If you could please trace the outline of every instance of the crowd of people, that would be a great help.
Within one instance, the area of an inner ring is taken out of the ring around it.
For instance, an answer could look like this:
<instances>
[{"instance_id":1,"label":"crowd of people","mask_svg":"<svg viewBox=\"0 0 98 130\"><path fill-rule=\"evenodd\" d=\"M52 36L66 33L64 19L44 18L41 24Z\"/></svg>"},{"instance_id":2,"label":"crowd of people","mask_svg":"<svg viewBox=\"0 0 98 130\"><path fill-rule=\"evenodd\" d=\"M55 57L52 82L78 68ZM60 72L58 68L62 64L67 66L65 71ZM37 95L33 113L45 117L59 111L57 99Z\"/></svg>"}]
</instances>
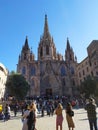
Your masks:
<instances>
[{"instance_id":1,"label":"crowd of people","mask_svg":"<svg viewBox=\"0 0 98 130\"><path fill-rule=\"evenodd\" d=\"M59 100L57 101L56 99L53 103L53 100L44 101L40 100L42 101L35 103L37 102L32 101L34 102L32 102L28 105L26 104L23 116L22 117L23 125L22 130L36 130L35 125L36 127L36 121L37 113L40 113L42 117L44 117L44 113L46 112L48 116L54 116L52 115L56 114L56 130L58 130L59 129L59 125L60 126L60 130L62 130L63 117L63 111L64 109L61 101ZM73 119L74 114L73 109L72 111L72 106L70 102L68 102L67 101L65 110L66 116L66 118L68 125L69 130L71 130L70 128L72 128L72 130L74 129L75 127ZM73 114L72 116L70 113L73 112L72 114ZM31 117L31 113L32 111L32 115Z\"/></svg>"},{"instance_id":2,"label":"crowd of people","mask_svg":"<svg viewBox=\"0 0 98 130\"><path fill-rule=\"evenodd\" d=\"M64 118L65 117L66 117L66 121L68 125L69 130L74 130L75 126L74 117L74 113L73 108L77 109L81 107L87 110L87 114L89 122L90 130L93 130L95 128L94 130L96 130L97 130L97 118L96 113L97 115L96 109L97 105L95 103L94 99L90 98L87 103L86 99L85 102L81 99L77 99L71 100L68 98L62 97L64 98L47 99L42 98L38 98L33 100L22 101L21 103L16 101L10 104L6 104L3 111L3 108L2 111L0 109L0 120L2 116L2 119L5 121L10 119L11 115L11 111L13 111L15 117L16 115L17 117L17 112L20 111L21 113L21 118L23 125L22 130L37 130L36 127L36 121L37 115L41 115L41 117L44 117L46 113L49 117L54 115L55 113L56 117L56 130L59 130L59 126L60 128L60 130L62 130L62 125ZM63 115L63 110L65 111L65 115Z\"/></svg>"}]
</instances>

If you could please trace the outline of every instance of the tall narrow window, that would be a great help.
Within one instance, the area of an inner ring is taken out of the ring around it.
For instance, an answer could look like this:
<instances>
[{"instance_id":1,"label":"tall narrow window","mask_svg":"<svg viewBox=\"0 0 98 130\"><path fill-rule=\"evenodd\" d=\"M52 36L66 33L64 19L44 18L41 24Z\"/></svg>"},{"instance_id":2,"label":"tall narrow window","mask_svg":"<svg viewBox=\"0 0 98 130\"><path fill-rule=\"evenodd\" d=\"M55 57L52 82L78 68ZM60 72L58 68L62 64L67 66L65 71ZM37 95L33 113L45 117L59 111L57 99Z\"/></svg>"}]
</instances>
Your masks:
<instances>
[{"instance_id":1,"label":"tall narrow window","mask_svg":"<svg viewBox=\"0 0 98 130\"><path fill-rule=\"evenodd\" d=\"M72 67L69 69L71 70L71 74L72 74L76 73L74 72L74 68Z\"/></svg>"},{"instance_id":2,"label":"tall narrow window","mask_svg":"<svg viewBox=\"0 0 98 130\"><path fill-rule=\"evenodd\" d=\"M30 72L31 76L35 76L36 74L36 70L34 66L33 67L32 65L31 70Z\"/></svg>"},{"instance_id":3,"label":"tall narrow window","mask_svg":"<svg viewBox=\"0 0 98 130\"><path fill-rule=\"evenodd\" d=\"M35 83L33 79L32 78L31 85L34 86L35 86Z\"/></svg>"},{"instance_id":4,"label":"tall narrow window","mask_svg":"<svg viewBox=\"0 0 98 130\"><path fill-rule=\"evenodd\" d=\"M86 70L87 68L87 72L89 72L89 68L87 66Z\"/></svg>"},{"instance_id":5,"label":"tall narrow window","mask_svg":"<svg viewBox=\"0 0 98 130\"><path fill-rule=\"evenodd\" d=\"M83 69L83 75L85 75L85 71Z\"/></svg>"},{"instance_id":6,"label":"tall narrow window","mask_svg":"<svg viewBox=\"0 0 98 130\"><path fill-rule=\"evenodd\" d=\"M26 74L26 70L25 65L22 69L22 74L25 75Z\"/></svg>"},{"instance_id":7,"label":"tall narrow window","mask_svg":"<svg viewBox=\"0 0 98 130\"><path fill-rule=\"evenodd\" d=\"M25 52L24 56L24 60L26 60L26 56L27 56Z\"/></svg>"},{"instance_id":8,"label":"tall narrow window","mask_svg":"<svg viewBox=\"0 0 98 130\"><path fill-rule=\"evenodd\" d=\"M70 60L72 60L72 55L70 53Z\"/></svg>"},{"instance_id":9,"label":"tall narrow window","mask_svg":"<svg viewBox=\"0 0 98 130\"><path fill-rule=\"evenodd\" d=\"M79 71L79 77L81 77L81 73Z\"/></svg>"},{"instance_id":10,"label":"tall narrow window","mask_svg":"<svg viewBox=\"0 0 98 130\"><path fill-rule=\"evenodd\" d=\"M46 55L49 55L49 47L50 46L46 45Z\"/></svg>"},{"instance_id":11,"label":"tall narrow window","mask_svg":"<svg viewBox=\"0 0 98 130\"><path fill-rule=\"evenodd\" d=\"M40 53L41 58L43 55L43 50L41 46Z\"/></svg>"},{"instance_id":12,"label":"tall narrow window","mask_svg":"<svg viewBox=\"0 0 98 130\"><path fill-rule=\"evenodd\" d=\"M61 76L66 76L66 71L64 66L62 66L61 69Z\"/></svg>"}]
</instances>

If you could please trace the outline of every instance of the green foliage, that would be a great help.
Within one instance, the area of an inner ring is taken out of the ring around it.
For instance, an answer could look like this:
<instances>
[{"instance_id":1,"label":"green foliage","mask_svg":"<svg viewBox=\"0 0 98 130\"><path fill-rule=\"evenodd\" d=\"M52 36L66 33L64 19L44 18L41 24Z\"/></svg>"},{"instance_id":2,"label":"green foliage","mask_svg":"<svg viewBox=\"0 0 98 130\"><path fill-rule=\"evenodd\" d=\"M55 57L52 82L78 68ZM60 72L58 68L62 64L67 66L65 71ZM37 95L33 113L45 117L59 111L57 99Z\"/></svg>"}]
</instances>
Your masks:
<instances>
[{"instance_id":1,"label":"green foliage","mask_svg":"<svg viewBox=\"0 0 98 130\"><path fill-rule=\"evenodd\" d=\"M98 78L94 78L96 79L96 87L95 96L98 97Z\"/></svg>"},{"instance_id":2,"label":"green foliage","mask_svg":"<svg viewBox=\"0 0 98 130\"><path fill-rule=\"evenodd\" d=\"M80 87L81 89L80 88L81 93L85 93L85 96L88 97L91 95L95 95L96 90L97 88L97 84L96 79L93 78L89 76L89 78L88 76L84 82L83 81Z\"/></svg>"},{"instance_id":3,"label":"green foliage","mask_svg":"<svg viewBox=\"0 0 98 130\"><path fill-rule=\"evenodd\" d=\"M25 78L20 74L16 73L11 73L9 76L6 84L8 93L9 94L14 96L18 99L24 99L25 95L26 96L30 86L29 85Z\"/></svg>"}]
</instances>

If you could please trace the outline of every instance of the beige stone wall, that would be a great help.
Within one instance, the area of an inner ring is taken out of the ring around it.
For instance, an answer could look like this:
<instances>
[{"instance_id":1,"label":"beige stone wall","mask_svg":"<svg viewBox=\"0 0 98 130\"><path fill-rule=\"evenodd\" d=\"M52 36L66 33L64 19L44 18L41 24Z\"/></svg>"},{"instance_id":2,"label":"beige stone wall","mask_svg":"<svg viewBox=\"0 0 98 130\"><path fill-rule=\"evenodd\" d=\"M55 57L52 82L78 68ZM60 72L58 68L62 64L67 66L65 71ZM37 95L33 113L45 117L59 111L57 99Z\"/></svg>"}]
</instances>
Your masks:
<instances>
[{"instance_id":1,"label":"beige stone wall","mask_svg":"<svg viewBox=\"0 0 98 130\"><path fill-rule=\"evenodd\" d=\"M77 67L77 71L78 77L77 76L78 80L78 84L80 85L82 81L84 81L87 76L91 76L98 77L98 40L93 40L89 45L87 48L88 55L83 61L79 63Z\"/></svg>"},{"instance_id":2,"label":"beige stone wall","mask_svg":"<svg viewBox=\"0 0 98 130\"><path fill-rule=\"evenodd\" d=\"M91 69L91 75L95 77L97 76L98 78L98 40L93 40L90 45L89 45L87 49L90 63Z\"/></svg>"},{"instance_id":3,"label":"beige stone wall","mask_svg":"<svg viewBox=\"0 0 98 130\"><path fill-rule=\"evenodd\" d=\"M5 90L5 86L7 78L8 72L4 65L1 63L0 64L0 100L3 96L4 97Z\"/></svg>"},{"instance_id":4,"label":"beige stone wall","mask_svg":"<svg viewBox=\"0 0 98 130\"><path fill-rule=\"evenodd\" d=\"M87 76L91 75L91 68L89 64L89 58L87 58L89 57L85 58L82 62L78 64L77 69L78 79L78 83L80 86L81 82L83 82L86 78Z\"/></svg>"}]
</instances>

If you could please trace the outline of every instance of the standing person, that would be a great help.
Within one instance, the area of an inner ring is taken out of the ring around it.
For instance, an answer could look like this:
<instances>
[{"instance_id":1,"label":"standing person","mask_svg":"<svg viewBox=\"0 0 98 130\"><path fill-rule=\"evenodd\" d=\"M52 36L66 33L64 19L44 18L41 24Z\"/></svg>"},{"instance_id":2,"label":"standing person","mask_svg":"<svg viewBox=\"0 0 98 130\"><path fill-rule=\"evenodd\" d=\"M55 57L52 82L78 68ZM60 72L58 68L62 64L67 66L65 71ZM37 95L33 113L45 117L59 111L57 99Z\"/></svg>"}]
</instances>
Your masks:
<instances>
[{"instance_id":1,"label":"standing person","mask_svg":"<svg viewBox=\"0 0 98 130\"><path fill-rule=\"evenodd\" d=\"M35 107L33 104L31 105L30 106L30 112L27 118L27 120L28 130L36 130L35 126L36 120Z\"/></svg>"},{"instance_id":2,"label":"standing person","mask_svg":"<svg viewBox=\"0 0 98 130\"><path fill-rule=\"evenodd\" d=\"M72 130L74 130L75 126L72 116L74 116L74 113L72 109L72 105L69 103L67 103L66 110L65 109L66 114L66 118L68 125L69 130L71 130L72 127Z\"/></svg>"},{"instance_id":3,"label":"standing person","mask_svg":"<svg viewBox=\"0 0 98 130\"><path fill-rule=\"evenodd\" d=\"M87 109L87 114L89 122L90 130L95 130L92 128L96 128L94 129L97 130L97 118L96 114L97 114L96 110L97 104L96 106L95 102L93 98L90 98L88 103L86 104L85 109L86 111Z\"/></svg>"},{"instance_id":4,"label":"standing person","mask_svg":"<svg viewBox=\"0 0 98 130\"><path fill-rule=\"evenodd\" d=\"M4 121L10 119L11 113L10 107L9 104L6 104L6 105L4 109Z\"/></svg>"},{"instance_id":5,"label":"standing person","mask_svg":"<svg viewBox=\"0 0 98 130\"><path fill-rule=\"evenodd\" d=\"M13 107L14 116L16 117L18 109L18 104L16 102Z\"/></svg>"},{"instance_id":6,"label":"standing person","mask_svg":"<svg viewBox=\"0 0 98 130\"><path fill-rule=\"evenodd\" d=\"M35 111L35 116L37 117L38 110L37 107L36 103L34 101L30 104L33 106L33 110Z\"/></svg>"},{"instance_id":7,"label":"standing person","mask_svg":"<svg viewBox=\"0 0 98 130\"><path fill-rule=\"evenodd\" d=\"M22 117L23 125L22 130L28 130L27 122L27 118L30 112L29 110L29 106L27 105L26 104L25 109Z\"/></svg>"},{"instance_id":8,"label":"standing person","mask_svg":"<svg viewBox=\"0 0 98 130\"><path fill-rule=\"evenodd\" d=\"M63 117L62 110L63 112L63 108L60 102L55 110L55 114L57 115L56 118L56 130L58 130L59 125L60 126L60 130L62 130Z\"/></svg>"}]
</instances>

